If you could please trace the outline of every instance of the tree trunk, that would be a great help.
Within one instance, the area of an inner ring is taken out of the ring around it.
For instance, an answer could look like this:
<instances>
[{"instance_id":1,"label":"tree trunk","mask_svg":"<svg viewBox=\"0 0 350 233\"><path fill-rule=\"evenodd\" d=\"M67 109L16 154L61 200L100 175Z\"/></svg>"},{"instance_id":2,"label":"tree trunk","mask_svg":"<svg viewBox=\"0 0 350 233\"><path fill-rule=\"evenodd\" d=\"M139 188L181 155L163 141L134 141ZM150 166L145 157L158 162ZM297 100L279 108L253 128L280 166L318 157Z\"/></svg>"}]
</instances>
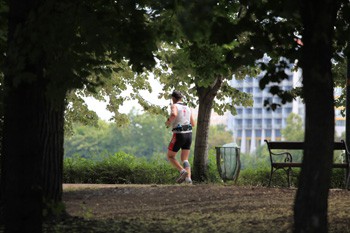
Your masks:
<instances>
[{"instance_id":1,"label":"tree trunk","mask_svg":"<svg viewBox=\"0 0 350 233\"><path fill-rule=\"evenodd\" d=\"M5 228L6 232L41 232L42 222L42 153L43 149L42 144L42 119L45 117L43 88L38 82L28 84L22 84L7 90L7 94L5 100L5 117L4 130L3 153L4 171L2 171L2 184L4 192L4 206ZM5 80L12 78L5 76Z\"/></svg>"},{"instance_id":2,"label":"tree trunk","mask_svg":"<svg viewBox=\"0 0 350 233\"><path fill-rule=\"evenodd\" d=\"M197 127L195 143L194 156L194 160L192 177L195 181L202 182L208 180L208 138L210 122L211 113L214 99L222 83L222 78L218 77L213 85L209 87L197 87L197 91L199 99L199 106L197 122Z\"/></svg>"},{"instance_id":3,"label":"tree trunk","mask_svg":"<svg viewBox=\"0 0 350 233\"><path fill-rule=\"evenodd\" d=\"M26 52L21 49L23 44L26 37L23 33L23 28L31 10L35 8L36 1L26 1L12 0L10 2L7 59L6 64L9 72L5 73L4 86L5 95L4 98L4 131L2 160L3 164L1 189L3 193L5 232L42 232L42 163L41 124L40 119L43 118L45 98L45 84L38 82L39 78L43 76L41 64L29 64ZM24 76L33 78L33 80L24 82ZM21 59L22 64L18 65ZM22 30L18 28L22 26Z\"/></svg>"},{"instance_id":4,"label":"tree trunk","mask_svg":"<svg viewBox=\"0 0 350 233\"><path fill-rule=\"evenodd\" d=\"M36 42L28 40L30 31L25 28L29 12L37 8L38 1L32 0L25 1L11 0L10 4L7 58L6 65L9 71L5 73L4 86L4 119L2 155L1 186L1 195L3 204L5 227L5 232L42 232L43 196L48 207L55 207L51 204L59 203L62 196L63 133L64 93L59 96L54 96L54 101L48 94L48 86L49 78L44 76L44 53L36 46L36 59L29 59L32 47L24 45Z\"/></svg>"},{"instance_id":5,"label":"tree trunk","mask_svg":"<svg viewBox=\"0 0 350 233\"><path fill-rule=\"evenodd\" d=\"M300 180L294 207L294 232L316 232L320 233L328 231L327 215L328 195L329 190L333 155L334 127L334 113L333 80L331 73L332 37L335 14L335 7L333 1L329 0L322 1L300 1L301 7L301 13L304 25L303 44L304 44L301 65L303 72L303 92L305 96L305 105L306 109L305 120L305 144L302 168L300 175Z\"/></svg>"},{"instance_id":6,"label":"tree trunk","mask_svg":"<svg viewBox=\"0 0 350 233\"><path fill-rule=\"evenodd\" d=\"M64 112L65 108L64 99L64 95L61 98L57 98L55 102L48 102L44 119L43 120L42 138L44 139L43 144L44 149L43 154L43 192L44 208L46 217L54 217L58 214L64 214L63 210L59 211L60 210L58 205L61 205L63 189L62 190L63 174L63 163L64 151L63 147L64 143Z\"/></svg>"}]
</instances>

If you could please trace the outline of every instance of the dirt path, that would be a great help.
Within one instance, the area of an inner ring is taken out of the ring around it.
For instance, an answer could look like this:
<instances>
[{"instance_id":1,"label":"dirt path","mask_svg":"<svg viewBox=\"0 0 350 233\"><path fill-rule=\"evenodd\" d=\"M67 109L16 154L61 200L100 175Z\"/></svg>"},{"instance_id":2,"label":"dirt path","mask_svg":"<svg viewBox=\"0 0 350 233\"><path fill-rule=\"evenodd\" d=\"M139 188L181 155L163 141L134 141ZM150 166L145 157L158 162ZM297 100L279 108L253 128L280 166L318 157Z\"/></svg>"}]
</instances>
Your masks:
<instances>
[{"instance_id":1,"label":"dirt path","mask_svg":"<svg viewBox=\"0 0 350 233\"><path fill-rule=\"evenodd\" d=\"M88 185L64 184L64 200L68 212L73 216L80 217L80 223L73 222L70 227L62 225L66 232L68 228L74 232L221 232L291 232L293 219L292 208L296 189L291 189L256 187L247 187L216 185L194 185L190 186L178 185ZM330 196L330 232L350 232L349 218L350 214L350 192L343 190L332 190Z\"/></svg>"}]
</instances>

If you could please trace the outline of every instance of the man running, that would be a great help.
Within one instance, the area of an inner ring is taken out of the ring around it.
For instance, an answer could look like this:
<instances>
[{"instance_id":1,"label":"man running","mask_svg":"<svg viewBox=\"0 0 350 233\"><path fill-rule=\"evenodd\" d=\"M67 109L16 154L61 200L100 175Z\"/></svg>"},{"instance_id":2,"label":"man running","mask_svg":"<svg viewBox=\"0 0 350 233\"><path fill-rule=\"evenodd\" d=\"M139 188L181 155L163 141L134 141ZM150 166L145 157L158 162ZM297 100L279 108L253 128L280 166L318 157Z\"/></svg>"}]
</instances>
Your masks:
<instances>
[{"instance_id":1,"label":"man running","mask_svg":"<svg viewBox=\"0 0 350 233\"><path fill-rule=\"evenodd\" d=\"M180 173L180 175L176 182L179 183L185 182L192 185L191 174L191 170L190 165L188 160L192 141L192 129L195 125L194 119L190 108L186 104L182 102L183 95L178 91L174 91L171 96L173 104L171 106L171 113L168 119L165 124L172 129L173 135L170 143L168 149L167 158L168 156L169 161ZM181 148L181 156L182 166L175 158L177 153Z\"/></svg>"}]
</instances>

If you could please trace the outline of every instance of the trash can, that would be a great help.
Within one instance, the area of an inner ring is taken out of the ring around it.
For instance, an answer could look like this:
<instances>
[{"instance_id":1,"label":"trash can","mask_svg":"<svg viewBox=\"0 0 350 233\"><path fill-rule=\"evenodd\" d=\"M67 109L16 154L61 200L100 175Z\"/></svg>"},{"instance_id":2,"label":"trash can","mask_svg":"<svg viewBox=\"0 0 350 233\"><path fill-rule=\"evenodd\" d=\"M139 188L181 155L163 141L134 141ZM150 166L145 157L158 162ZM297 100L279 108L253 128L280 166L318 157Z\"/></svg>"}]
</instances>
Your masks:
<instances>
[{"instance_id":1,"label":"trash can","mask_svg":"<svg viewBox=\"0 0 350 233\"><path fill-rule=\"evenodd\" d=\"M226 144L221 147L215 147L216 149L216 157L218 172L225 183L228 180L232 180L236 182L238 178L241 166L240 159L240 149L237 144L233 142L233 143Z\"/></svg>"}]
</instances>

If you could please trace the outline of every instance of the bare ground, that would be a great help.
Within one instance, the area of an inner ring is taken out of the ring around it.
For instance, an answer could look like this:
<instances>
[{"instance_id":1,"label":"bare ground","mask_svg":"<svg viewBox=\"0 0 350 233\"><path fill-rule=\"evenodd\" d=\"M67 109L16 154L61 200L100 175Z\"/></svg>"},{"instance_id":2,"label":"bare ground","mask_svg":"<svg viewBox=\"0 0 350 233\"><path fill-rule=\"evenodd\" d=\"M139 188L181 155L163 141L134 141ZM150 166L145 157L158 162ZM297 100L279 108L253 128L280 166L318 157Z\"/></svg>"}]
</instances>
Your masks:
<instances>
[{"instance_id":1,"label":"bare ground","mask_svg":"<svg viewBox=\"0 0 350 233\"><path fill-rule=\"evenodd\" d=\"M291 232L293 220L293 205L296 189L217 185L212 184L202 185L104 185L78 184L64 184L64 201L67 211L72 217L45 228L47 232L177 232L237 232L241 233L252 232ZM331 190L329 201L329 212L330 232L350 232L350 192L345 190Z\"/></svg>"}]
</instances>

